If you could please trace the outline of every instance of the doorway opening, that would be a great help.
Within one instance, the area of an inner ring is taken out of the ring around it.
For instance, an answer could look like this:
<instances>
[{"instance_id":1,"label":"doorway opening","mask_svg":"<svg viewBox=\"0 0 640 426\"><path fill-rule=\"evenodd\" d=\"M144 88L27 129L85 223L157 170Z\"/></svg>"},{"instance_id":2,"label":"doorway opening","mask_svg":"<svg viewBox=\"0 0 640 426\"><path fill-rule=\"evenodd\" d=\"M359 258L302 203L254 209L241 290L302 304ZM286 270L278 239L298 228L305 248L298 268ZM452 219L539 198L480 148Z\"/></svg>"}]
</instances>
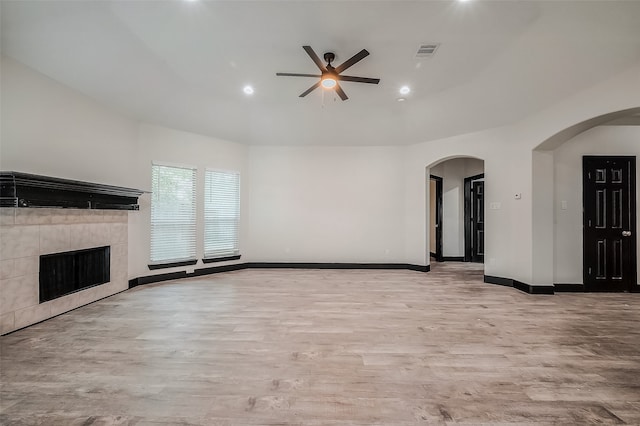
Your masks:
<instances>
[{"instance_id":1,"label":"doorway opening","mask_svg":"<svg viewBox=\"0 0 640 426\"><path fill-rule=\"evenodd\" d=\"M429 219L427 225L428 232L427 243L428 250L427 255L434 261L441 262L454 261L463 262L468 261L483 262L484 246L484 161L476 158L466 157L456 157L441 161L429 167L427 173ZM475 236L469 243L466 238L466 227L473 230ZM467 260L467 252L475 254ZM473 192L474 198L466 198ZM471 212L472 205L476 209ZM469 222L472 218L473 223Z\"/></svg>"}]
</instances>

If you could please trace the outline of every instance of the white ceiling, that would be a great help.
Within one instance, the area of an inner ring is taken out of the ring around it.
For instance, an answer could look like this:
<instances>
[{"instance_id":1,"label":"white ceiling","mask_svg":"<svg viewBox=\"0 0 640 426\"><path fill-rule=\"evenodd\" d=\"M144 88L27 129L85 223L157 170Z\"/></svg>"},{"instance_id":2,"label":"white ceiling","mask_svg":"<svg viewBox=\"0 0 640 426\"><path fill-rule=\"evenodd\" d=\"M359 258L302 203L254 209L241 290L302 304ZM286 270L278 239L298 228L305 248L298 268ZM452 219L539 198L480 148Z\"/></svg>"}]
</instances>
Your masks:
<instances>
[{"instance_id":1,"label":"white ceiling","mask_svg":"<svg viewBox=\"0 0 640 426\"><path fill-rule=\"evenodd\" d=\"M3 53L121 112L152 123L247 144L308 145L398 145L409 144L509 124L550 105L582 89L613 76L640 60L640 1L527 1L523 0L359 1L128 1L21 1L1 0L1 33ZM381 78L379 86L345 82L341 84L350 99L342 103L332 91L317 90L303 99L297 96L316 81L310 78L276 77L275 72L317 73L317 68L301 47L310 44L319 55L331 50L337 54L335 66L365 47L371 54L344 74ZM420 43L442 43L433 58L417 60L414 56ZM412 88L405 102L396 102L402 84ZM247 83L256 89L250 98L241 91Z\"/></svg>"}]
</instances>

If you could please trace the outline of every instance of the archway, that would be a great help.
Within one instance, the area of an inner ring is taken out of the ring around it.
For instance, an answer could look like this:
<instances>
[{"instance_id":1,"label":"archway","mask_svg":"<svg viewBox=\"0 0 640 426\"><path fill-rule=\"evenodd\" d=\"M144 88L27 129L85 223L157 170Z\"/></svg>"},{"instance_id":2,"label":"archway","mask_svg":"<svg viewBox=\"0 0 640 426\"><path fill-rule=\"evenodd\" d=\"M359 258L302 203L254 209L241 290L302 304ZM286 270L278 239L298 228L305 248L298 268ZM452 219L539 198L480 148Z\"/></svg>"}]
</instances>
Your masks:
<instances>
[{"instance_id":1,"label":"archway","mask_svg":"<svg viewBox=\"0 0 640 426\"><path fill-rule=\"evenodd\" d=\"M539 144L532 152L533 176L533 265L533 284L554 285L556 291L569 290L583 290L583 267L589 267L583 263L583 242L582 157L586 155L625 155L640 156L640 107L608 113L585 120L556 133Z\"/></svg>"},{"instance_id":2,"label":"archway","mask_svg":"<svg viewBox=\"0 0 640 426\"><path fill-rule=\"evenodd\" d=\"M477 203L482 201L484 194L481 190L484 174L484 160L471 156L458 155L440 159L429 165L426 169L426 186L428 207L426 220L428 256L430 265L434 261L478 261L478 256L471 258L470 253L484 254L484 210L483 205ZM432 192L440 188L437 195ZM474 210L473 205L481 206ZM480 198L471 195L479 194Z\"/></svg>"}]
</instances>

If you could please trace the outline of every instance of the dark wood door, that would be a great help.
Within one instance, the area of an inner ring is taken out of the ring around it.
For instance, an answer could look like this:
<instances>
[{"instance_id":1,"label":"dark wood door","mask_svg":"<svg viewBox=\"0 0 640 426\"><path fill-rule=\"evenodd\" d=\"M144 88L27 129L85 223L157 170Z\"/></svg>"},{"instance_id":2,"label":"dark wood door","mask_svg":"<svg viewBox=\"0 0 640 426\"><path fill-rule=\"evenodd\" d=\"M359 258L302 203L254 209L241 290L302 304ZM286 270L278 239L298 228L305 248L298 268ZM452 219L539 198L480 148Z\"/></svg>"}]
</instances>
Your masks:
<instances>
[{"instance_id":1,"label":"dark wood door","mask_svg":"<svg viewBox=\"0 0 640 426\"><path fill-rule=\"evenodd\" d=\"M584 256L583 267L584 283L586 291L630 291L635 289L637 272L636 239L635 157L617 157L583 156L583 232Z\"/></svg>"},{"instance_id":2,"label":"dark wood door","mask_svg":"<svg viewBox=\"0 0 640 426\"><path fill-rule=\"evenodd\" d=\"M465 261L484 263L484 174L465 179Z\"/></svg>"},{"instance_id":3,"label":"dark wood door","mask_svg":"<svg viewBox=\"0 0 640 426\"><path fill-rule=\"evenodd\" d=\"M435 183L435 205L433 207L434 214L435 230L430 230L435 233L435 250L429 254L434 257L436 261L440 262L443 260L442 249L442 226L443 204L443 178L434 175L430 175L430 181Z\"/></svg>"}]
</instances>

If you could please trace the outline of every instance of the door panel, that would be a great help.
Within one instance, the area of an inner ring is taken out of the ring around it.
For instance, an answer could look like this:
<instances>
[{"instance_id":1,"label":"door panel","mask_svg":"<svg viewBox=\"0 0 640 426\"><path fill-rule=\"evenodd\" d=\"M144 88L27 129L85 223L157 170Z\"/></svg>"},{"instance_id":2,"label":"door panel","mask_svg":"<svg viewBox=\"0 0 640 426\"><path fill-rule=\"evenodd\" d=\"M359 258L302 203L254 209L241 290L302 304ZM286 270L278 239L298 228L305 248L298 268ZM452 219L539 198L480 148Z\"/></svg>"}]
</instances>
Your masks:
<instances>
[{"instance_id":1,"label":"door panel","mask_svg":"<svg viewBox=\"0 0 640 426\"><path fill-rule=\"evenodd\" d=\"M442 226L443 204L443 180L441 177L430 175L430 189L432 196L430 203L431 214L430 212L431 221L430 226L431 238L434 239L435 247L432 246L432 242L430 242L430 255L434 257L438 262L442 262Z\"/></svg>"},{"instance_id":2,"label":"door panel","mask_svg":"<svg viewBox=\"0 0 640 426\"><path fill-rule=\"evenodd\" d=\"M481 263L484 262L484 174L469 177L464 179L465 203L464 218L465 216L465 261L477 262Z\"/></svg>"},{"instance_id":3,"label":"door panel","mask_svg":"<svg viewBox=\"0 0 640 426\"><path fill-rule=\"evenodd\" d=\"M583 222L584 257L583 274L586 291L626 291L635 289L637 273L636 240L635 157L605 157L583 156L583 201L584 213Z\"/></svg>"},{"instance_id":4,"label":"door panel","mask_svg":"<svg viewBox=\"0 0 640 426\"><path fill-rule=\"evenodd\" d=\"M484 181L472 181L472 186L471 190L472 198L472 203L474 207L471 220L472 234L472 261L482 263L484 260Z\"/></svg>"}]
</instances>

